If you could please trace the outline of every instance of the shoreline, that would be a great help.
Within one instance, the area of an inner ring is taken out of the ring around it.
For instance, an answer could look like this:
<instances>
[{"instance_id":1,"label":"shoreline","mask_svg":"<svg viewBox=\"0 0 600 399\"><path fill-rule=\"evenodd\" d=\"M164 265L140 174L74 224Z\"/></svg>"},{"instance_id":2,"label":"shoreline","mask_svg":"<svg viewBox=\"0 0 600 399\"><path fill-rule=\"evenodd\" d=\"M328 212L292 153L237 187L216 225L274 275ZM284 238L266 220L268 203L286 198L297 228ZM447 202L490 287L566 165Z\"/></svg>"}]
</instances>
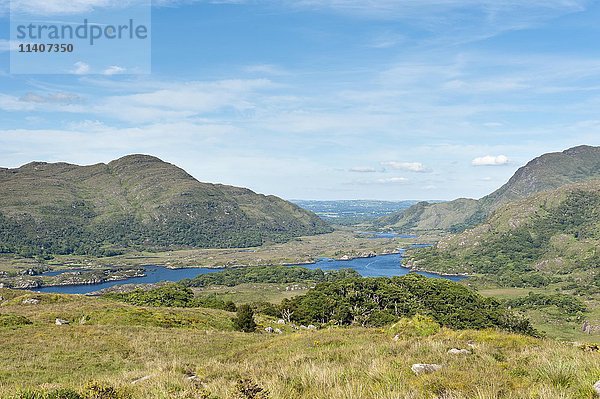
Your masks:
<instances>
[{"instance_id":1,"label":"shoreline","mask_svg":"<svg viewBox=\"0 0 600 399\"><path fill-rule=\"evenodd\" d=\"M148 264L141 266L144 268L143 272L130 276L120 276L99 281L93 281L57 283L43 284L34 286L14 288L14 289L35 291L40 289L56 287L70 287L99 285L104 283L126 281L132 279L147 277L146 267L156 267L171 270L200 269L209 269L217 271L219 270L236 269L247 267L254 267L249 265L205 266L199 266L177 267L170 265ZM308 265L315 265L320 261L327 259L332 261L347 262L358 259L373 258L373 257L393 255L400 255L401 259L406 248L398 248L397 250L391 251L385 251L382 253L373 252L357 254L351 256L345 255L335 258L319 258L316 260L308 260L303 262L287 263L276 263L260 265L261 266L284 266L289 267L296 266L300 267ZM399 267L413 272L422 272L444 277L461 277L466 278L471 277L467 274L463 274L445 273L417 268L405 265L400 262ZM125 282L122 285L129 284Z\"/></svg>"}]
</instances>

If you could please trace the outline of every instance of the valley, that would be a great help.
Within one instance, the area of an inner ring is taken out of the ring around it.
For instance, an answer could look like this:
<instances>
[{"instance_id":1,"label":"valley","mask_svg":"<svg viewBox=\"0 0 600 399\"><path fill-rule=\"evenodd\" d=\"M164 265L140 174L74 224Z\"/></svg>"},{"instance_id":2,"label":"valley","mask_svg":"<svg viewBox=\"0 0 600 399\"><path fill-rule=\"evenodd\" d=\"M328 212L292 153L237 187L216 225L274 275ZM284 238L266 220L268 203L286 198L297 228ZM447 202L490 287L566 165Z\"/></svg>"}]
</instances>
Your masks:
<instances>
[{"instance_id":1,"label":"valley","mask_svg":"<svg viewBox=\"0 0 600 399\"><path fill-rule=\"evenodd\" d=\"M600 152L591 147L579 147L561 153L542 156L518 171L505 187L483 199L431 203L354 201L304 201L305 210L281 200L236 188L223 188L197 182L180 169L149 156L124 157L112 164L93 166L94 172L71 165L33 164L10 172L9 190L26 190L15 176L26 172L28 179L41 174L42 187L68 186L72 198L51 189L24 195L22 202L6 201L0 207L3 217L0 262L0 351L15 362L0 365L0 397L13 398L236 398L371 397L452 398L591 398L599 363L600 301L598 260L600 207L595 169L600 163ZM111 189L94 197L84 190L90 178L97 184L98 175L110 182ZM230 199L215 199L201 190L236 191ZM413 368L422 363L435 365L435 372L421 374ZM79 209L78 200L85 202L85 213L65 214L65 208ZM536 179L556 172L551 185ZM111 180L116 169L123 175L117 183ZM52 343L55 334L61 334L65 342ZM106 229L107 223L121 226L119 231ZM17 370L27 369L27 384ZM70 232L60 230L57 216ZM142 177L146 168L157 174ZM318 218L311 209L327 213Z\"/></svg>"}]
</instances>

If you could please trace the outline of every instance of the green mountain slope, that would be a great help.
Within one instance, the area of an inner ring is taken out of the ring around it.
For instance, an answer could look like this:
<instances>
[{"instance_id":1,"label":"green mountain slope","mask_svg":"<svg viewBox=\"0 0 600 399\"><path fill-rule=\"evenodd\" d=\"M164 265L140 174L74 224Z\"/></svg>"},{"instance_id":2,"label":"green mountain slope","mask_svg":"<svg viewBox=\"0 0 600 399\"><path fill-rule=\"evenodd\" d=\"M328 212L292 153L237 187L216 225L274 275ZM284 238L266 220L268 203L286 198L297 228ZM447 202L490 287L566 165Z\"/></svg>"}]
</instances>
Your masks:
<instances>
[{"instance_id":1,"label":"green mountain slope","mask_svg":"<svg viewBox=\"0 0 600 399\"><path fill-rule=\"evenodd\" d=\"M399 230L414 230L418 231L431 230L461 231L468 227L482 222L493 211L502 205L541 192L555 189L567 184L600 178L600 147L580 146L558 153L551 153L540 156L518 170L506 184L491 194L477 201L464 199L460 199L445 203L434 204L420 203L409 209L378 220L378 225Z\"/></svg>"},{"instance_id":2,"label":"green mountain slope","mask_svg":"<svg viewBox=\"0 0 600 399\"><path fill-rule=\"evenodd\" d=\"M154 157L143 155L130 155L106 164L79 166L62 163L52 164L34 162L15 169L0 169L0 252L12 252L24 254L110 254L123 247L135 246L147 249L177 247L239 247L259 245L267 241L284 241L297 236L327 232L331 229L315 215L277 197L260 195L247 189L199 182L180 168Z\"/></svg>"},{"instance_id":3,"label":"green mountain slope","mask_svg":"<svg viewBox=\"0 0 600 399\"><path fill-rule=\"evenodd\" d=\"M492 215L487 222L460 234L451 236L443 240L434 248L412 252L410 265L415 268L454 273L480 273L488 275L504 285L517 286L543 286L555 282L573 283L581 291L600 293L600 179L568 185L552 191L546 191L500 207Z\"/></svg>"}]
</instances>

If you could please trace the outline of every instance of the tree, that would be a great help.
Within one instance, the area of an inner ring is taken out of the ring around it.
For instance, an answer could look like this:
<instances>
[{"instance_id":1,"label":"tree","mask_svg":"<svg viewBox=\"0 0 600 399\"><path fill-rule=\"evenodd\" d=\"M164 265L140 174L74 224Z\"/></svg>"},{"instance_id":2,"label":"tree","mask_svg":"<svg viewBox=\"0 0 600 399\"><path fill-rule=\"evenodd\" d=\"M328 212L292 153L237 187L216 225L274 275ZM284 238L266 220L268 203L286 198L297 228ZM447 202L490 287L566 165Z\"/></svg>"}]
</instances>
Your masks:
<instances>
[{"instance_id":1,"label":"tree","mask_svg":"<svg viewBox=\"0 0 600 399\"><path fill-rule=\"evenodd\" d=\"M250 305L245 304L238 307L237 312L237 316L233 319L234 325L238 331L247 332L254 332L257 326L254 320L254 311Z\"/></svg>"}]
</instances>

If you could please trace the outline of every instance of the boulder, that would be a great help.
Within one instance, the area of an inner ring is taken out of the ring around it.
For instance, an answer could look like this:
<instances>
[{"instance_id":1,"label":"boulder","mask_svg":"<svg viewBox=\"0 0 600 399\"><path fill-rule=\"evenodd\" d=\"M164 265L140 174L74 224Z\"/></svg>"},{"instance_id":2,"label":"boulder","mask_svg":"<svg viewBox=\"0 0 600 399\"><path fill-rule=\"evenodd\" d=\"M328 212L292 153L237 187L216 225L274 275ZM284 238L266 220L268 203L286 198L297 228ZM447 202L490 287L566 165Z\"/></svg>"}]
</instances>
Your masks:
<instances>
[{"instance_id":1,"label":"boulder","mask_svg":"<svg viewBox=\"0 0 600 399\"><path fill-rule=\"evenodd\" d=\"M277 322L277 324L283 325L286 324L285 320L281 319L280 318Z\"/></svg>"},{"instance_id":2,"label":"boulder","mask_svg":"<svg viewBox=\"0 0 600 399\"><path fill-rule=\"evenodd\" d=\"M68 325L70 322L67 320L62 319L58 318L56 318L55 323L55 324L60 326L61 325Z\"/></svg>"},{"instance_id":3,"label":"boulder","mask_svg":"<svg viewBox=\"0 0 600 399\"><path fill-rule=\"evenodd\" d=\"M316 330L317 328L317 327L311 324L312 325L307 326L307 329L310 330Z\"/></svg>"},{"instance_id":4,"label":"boulder","mask_svg":"<svg viewBox=\"0 0 600 399\"><path fill-rule=\"evenodd\" d=\"M38 299L33 298L29 298L22 301L22 304L27 305L34 305L39 303L41 301Z\"/></svg>"},{"instance_id":5,"label":"boulder","mask_svg":"<svg viewBox=\"0 0 600 399\"><path fill-rule=\"evenodd\" d=\"M274 333L274 329L271 327L266 327L265 330L268 333Z\"/></svg>"},{"instance_id":6,"label":"boulder","mask_svg":"<svg viewBox=\"0 0 600 399\"><path fill-rule=\"evenodd\" d=\"M442 366L437 364L413 364L411 368L412 371L417 375L423 374L426 373L432 373L438 371L442 369Z\"/></svg>"},{"instance_id":7,"label":"boulder","mask_svg":"<svg viewBox=\"0 0 600 399\"><path fill-rule=\"evenodd\" d=\"M597 396L600 397L600 380L596 382L593 386L593 388Z\"/></svg>"},{"instance_id":8,"label":"boulder","mask_svg":"<svg viewBox=\"0 0 600 399\"><path fill-rule=\"evenodd\" d=\"M449 349L447 353L453 355L467 355L471 354L471 351L464 349L453 348Z\"/></svg>"}]
</instances>

